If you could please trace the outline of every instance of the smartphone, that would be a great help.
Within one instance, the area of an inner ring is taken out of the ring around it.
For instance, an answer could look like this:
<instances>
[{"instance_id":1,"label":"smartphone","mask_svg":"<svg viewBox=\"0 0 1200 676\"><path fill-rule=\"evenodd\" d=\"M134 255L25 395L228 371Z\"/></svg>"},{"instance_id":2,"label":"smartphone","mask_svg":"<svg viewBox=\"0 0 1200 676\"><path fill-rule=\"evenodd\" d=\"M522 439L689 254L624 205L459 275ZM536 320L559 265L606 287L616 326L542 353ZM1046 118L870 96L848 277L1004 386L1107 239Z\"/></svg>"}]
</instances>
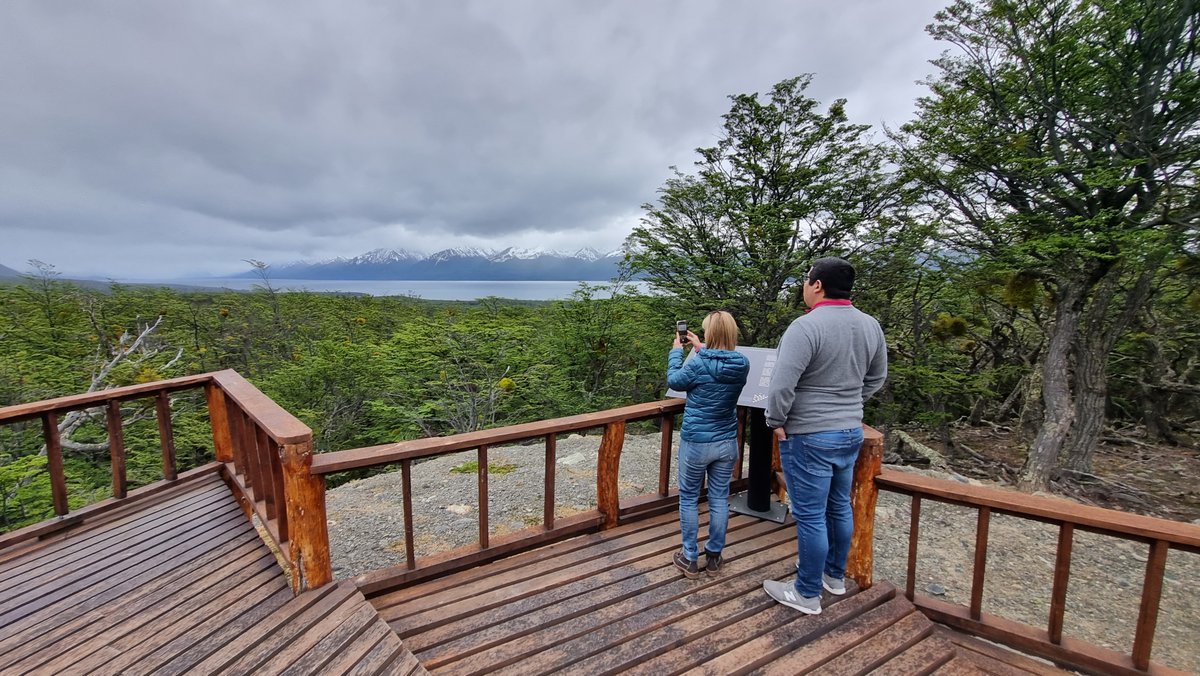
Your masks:
<instances>
[{"instance_id":1,"label":"smartphone","mask_svg":"<svg viewBox=\"0 0 1200 676\"><path fill-rule=\"evenodd\" d=\"M680 320L676 322L676 330L678 334L680 342L687 345L688 339L687 335L688 327L686 320Z\"/></svg>"}]
</instances>

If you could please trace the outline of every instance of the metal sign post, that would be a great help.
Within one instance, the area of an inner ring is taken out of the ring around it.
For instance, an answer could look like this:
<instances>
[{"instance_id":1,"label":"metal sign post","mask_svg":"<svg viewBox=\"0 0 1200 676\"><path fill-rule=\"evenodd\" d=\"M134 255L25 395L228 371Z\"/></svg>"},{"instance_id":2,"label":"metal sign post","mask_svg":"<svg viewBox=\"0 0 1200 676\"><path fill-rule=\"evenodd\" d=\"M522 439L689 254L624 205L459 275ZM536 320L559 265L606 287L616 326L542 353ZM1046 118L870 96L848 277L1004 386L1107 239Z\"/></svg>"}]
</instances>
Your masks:
<instances>
[{"instance_id":1,"label":"metal sign post","mask_svg":"<svg viewBox=\"0 0 1200 676\"><path fill-rule=\"evenodd\" d=\"M765 421L765 408L768 388L776 360L776 349L740 347L736 350L746 356L749 362L749 375L737 403L750 409L745 432L749 459L749 490L729 496L730 511L784 524L789 519L788 508L778 501L771 492L770 485L773 443L772 434ZM667 396L686 399L686 393L668 390Z\"/></svg>"}]
</instances>

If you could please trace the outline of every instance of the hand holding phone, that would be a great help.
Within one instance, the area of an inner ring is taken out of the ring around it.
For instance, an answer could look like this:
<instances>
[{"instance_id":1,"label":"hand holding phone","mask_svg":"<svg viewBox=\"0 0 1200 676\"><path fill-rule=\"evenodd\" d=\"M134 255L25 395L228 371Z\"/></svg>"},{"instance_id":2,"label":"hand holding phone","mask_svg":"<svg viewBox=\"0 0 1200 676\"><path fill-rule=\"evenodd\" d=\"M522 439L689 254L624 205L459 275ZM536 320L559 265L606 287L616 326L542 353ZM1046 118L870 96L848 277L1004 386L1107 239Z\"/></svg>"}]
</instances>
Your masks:
<instances>
[{"instance_id":1,"label":"hand holding phone","mask_svg":"<svg viewBox=\"0 0 1200 676\"><path fill-rule=\"evenodd\" d=\"M676 323L677 338L681 346L688 344L688 323L684 320L678 320Z\"/></svg>"}]
</instances>

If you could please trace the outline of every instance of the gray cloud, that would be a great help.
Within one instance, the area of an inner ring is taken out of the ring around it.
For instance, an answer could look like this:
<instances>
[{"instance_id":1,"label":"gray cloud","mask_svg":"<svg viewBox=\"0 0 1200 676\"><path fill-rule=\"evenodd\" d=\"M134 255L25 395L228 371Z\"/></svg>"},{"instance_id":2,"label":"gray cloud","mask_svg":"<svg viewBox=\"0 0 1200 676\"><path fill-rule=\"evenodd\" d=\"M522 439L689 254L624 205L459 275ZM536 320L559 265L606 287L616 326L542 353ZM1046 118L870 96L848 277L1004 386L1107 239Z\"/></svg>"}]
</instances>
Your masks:
<instances>
[{"instance_id":1,"label":"gray cloud","mask_svg":"<svg viewBox=\"0 0 1200 676\"><path fill-rule=\"evenodd\" d=\"M824 101L845 97L856 122L898 124L906 119L939 47L922 29L944 0L734 3L705 0L626 2L498 2L351 0L342 3L225 1L62 3L26 0L0 3L0 83L6 94L0 122L0 262L21 269L26 258L43 258L69 273L142 276L234 271L247 256L274 261L353 254L378 246L429 249L463 243L498 246L552 242L558 246L617 246L673 166L690 167L696 147L713 143L730 94L766 90L778 80L808 71L818 74L810 93Z\"/></svg>"}]
</instances>

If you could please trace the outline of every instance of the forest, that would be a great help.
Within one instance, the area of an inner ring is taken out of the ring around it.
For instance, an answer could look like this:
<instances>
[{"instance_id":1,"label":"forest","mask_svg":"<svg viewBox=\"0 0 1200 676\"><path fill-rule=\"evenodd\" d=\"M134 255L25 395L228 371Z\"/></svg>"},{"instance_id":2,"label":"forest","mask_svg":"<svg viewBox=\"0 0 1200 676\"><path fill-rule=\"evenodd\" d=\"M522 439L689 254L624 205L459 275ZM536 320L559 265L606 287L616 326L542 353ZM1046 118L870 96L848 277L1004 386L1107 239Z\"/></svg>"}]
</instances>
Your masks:
<instances>
[{"instance_id":1,"label":"forest","mask_svg":"<svg viewBox=\"0 0 1200 676\"><path fill-rule=\"evenodd\" d=\"M711 147L699 148L692 170L675 169L626 241L625 279L637 274L658 289L649 295L616 280L602 288L583 284L569 300L532 303L493 298L451 303L408 298L281 292L271 284L268 266L256 292L190 292L117 285L98 291L62 281L52 265L30 260L24 281L0 286L0 406L226 368L235 369L313 429L318 450L333 450L529 421L658 399L665 391L665 358L676 318L697 323L711 309L728 309L739 319L743 345L771 347L803 307L798 282L811 261L826 254L848 257L859 270L854 303L883 323L891 361L888 385L868 406L867 422L888 431L920 429L950 445L964 426L1006 426L1024 459L1015 480L1023 490L1043 490L1090 473L1100 441L1111 435L1195 449L1200 433L1200 189L1200 70L1196 61L1200 9L1185 1L1028 2L955 2L928 29L947 45L911 122L895 130L850 123L845 99L824 104L808 95L812 73L782 81L769 92L734 95ZM52 514L39 425L0 427L0 528L8 531ZM102 500L109 484L103 416L69 415L60 423L72 506ZM172 404L181 470L212 457L203 401L183 395ZM125 412L130 485L160 479L153 410Z\"/></svg>"}]
</instances>

